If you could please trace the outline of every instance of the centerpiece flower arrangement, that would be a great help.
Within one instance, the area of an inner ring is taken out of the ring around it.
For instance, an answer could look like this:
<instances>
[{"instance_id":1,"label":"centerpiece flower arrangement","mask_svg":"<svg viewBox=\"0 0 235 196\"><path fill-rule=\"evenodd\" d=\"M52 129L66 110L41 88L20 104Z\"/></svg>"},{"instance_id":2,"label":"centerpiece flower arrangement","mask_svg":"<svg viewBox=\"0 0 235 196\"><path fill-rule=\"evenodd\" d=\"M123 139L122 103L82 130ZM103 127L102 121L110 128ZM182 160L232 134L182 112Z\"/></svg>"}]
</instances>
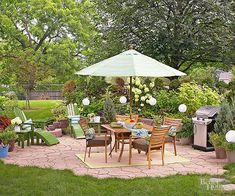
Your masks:
<instances>
[{"instance_id":1,"label":"centerpiece flower arrangement","mask_svg":"<svg viewBox=\"0 0 235 196\"><path fill-rule=\"evenodd\" d=\"M132 119L129 119L125 121L125 127L128 128L134 128L135 124L136 124L136 120Z\"/></svg>"}]
</instances>

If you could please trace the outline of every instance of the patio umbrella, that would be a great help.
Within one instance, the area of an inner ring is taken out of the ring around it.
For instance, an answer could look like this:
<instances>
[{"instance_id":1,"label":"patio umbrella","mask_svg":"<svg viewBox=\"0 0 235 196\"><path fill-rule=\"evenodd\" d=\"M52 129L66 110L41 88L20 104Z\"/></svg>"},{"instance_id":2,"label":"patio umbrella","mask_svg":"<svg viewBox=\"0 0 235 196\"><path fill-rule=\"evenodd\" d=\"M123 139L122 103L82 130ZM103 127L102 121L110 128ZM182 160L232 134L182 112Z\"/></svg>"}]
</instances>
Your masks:
<instances>
[{"instance_id":1,"label":"patio umbrella","mask_svg":"<svg viewBox=\"0 0 235 196\"><path fill-rule=\"evenodd\" d=\"M162 63L152 58L147 56L140 53L135 50L131 49L97 63L83 69L75 73L81 75L99 76L110 77L130 77L130 118L132 113L132 77L163 77L182 76L186 74L173 68Z\"/></svg>"}]
</instances>

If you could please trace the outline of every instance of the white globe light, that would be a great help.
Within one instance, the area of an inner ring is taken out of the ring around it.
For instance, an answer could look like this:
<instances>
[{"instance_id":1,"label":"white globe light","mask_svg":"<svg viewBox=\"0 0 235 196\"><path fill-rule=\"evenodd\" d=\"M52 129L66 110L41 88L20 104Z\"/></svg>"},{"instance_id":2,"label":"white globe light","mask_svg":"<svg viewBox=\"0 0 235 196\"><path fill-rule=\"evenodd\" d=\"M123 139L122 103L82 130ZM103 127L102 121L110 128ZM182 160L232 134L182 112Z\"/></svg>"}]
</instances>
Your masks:
<instances>
[{"instance_id":1,"label":"white globe light","mask_svg":"<svg viewBox=\"0 0 235 196\"><path fill-rule=\"evenodd\" d=\"M227 132L225 136L226 140L230 143L235 143L235 131L233 130L231 130Z\"/></svg>"},{"instance_id":2,"label":"white globe light","mask_svg":"<svg viewBox=\"0 0 235 196\"><path fill-rule=\"evenodd\" d=\"M185 104L181 104L181 106L180 104L178 108L179 112L183 113L187 111L187 106Z\"/></svg>"},{"instance_id":3,"label":"white globe light","mask_svg":"<svg viewBox=\"0 0 235 196\"><path fill-rule=\"evenodd\" d=\"M125 96L121 96L119 100L121 104L122 103L123 104L127 102L127 98Z\"/></svg>"},{"instance_id":4,"label":"white globe light","mask_svg":"<svg viewBox=\"0 0 235 196\"><path fill-rule=\"evenodd\" d=\"M155 98L151 98L150 97L149 104L153 106L154 105L156 104L157 100Z\"/></svg>"},{"instance_id":5,"label":"white globe light","mask_svg":"<svg viewBox=\"0 0 235 196\"><path fill-rule=\"evenodd\" d=\"M84 98L82 101L82 103L85 107L86 106L90 104L90 100L88 98Z\"/></svg>"}]
</instances>

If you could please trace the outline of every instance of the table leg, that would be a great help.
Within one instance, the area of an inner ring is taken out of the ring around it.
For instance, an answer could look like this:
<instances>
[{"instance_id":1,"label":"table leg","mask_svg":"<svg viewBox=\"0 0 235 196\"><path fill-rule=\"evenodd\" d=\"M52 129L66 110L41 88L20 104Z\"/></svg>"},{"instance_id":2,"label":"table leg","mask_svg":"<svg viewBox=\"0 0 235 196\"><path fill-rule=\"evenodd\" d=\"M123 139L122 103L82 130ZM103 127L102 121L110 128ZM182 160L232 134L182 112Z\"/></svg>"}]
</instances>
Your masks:
<instances>
[{"instance_id":1,"label":"table leg","mask_svg":"<svg viewBox=\"0 0 235 196\"><path fill-rule=\"evenodd\" d=\"M110 156L115 148L115 152L118 152L116 150L117 146L116 133L115 135L115 140L114 145L111 150L109 154Z\"/></svg>"},{"instance_id":2,"label":"table leg","mask_svg":"<svg viewBox=\"0 0 235 196\"><path fill-rule=\"evenodd\" d=\"M125 135L121 134L122 138L122 143L121 141L122 144L120 154L118 160L119 163L121 160L124 148L124 136Z\"/></svg>"}]
</instances>

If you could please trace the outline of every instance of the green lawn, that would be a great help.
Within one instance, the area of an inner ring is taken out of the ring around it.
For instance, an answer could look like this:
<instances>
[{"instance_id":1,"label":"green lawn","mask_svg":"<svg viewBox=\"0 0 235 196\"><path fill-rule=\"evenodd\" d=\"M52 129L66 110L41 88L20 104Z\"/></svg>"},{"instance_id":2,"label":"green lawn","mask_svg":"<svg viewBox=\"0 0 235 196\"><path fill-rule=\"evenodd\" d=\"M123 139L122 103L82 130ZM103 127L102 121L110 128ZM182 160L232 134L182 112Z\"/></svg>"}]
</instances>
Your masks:
<instances>
[{"instance_id":1,"label":"green lawn","mask_svg":"<svg viewBox=\"0 0 235 196\"><path fill-rule=\"evenodd\" d=\"M38 195L79 195L97 196L101 195L114 196L127 195L131 196L144 195L181 195L179 196L188 195L200 195L204 196L209 195L223 195L220 190L213 190L207 189L207 186L201 184L201 179L208 179L208 176L204 175L185 175L187 176L178 175L162 178L138 178L127 180L119 179L115 178L111 179L98 179L88 176L75 176L72 172L65 170L66 171L61 171L49 169L42 169L34 167L20 167L12 165L5 165L0 161L0 196L17 195L27 196Z\"/></svg>"},{"instance_id":2,"label":"green lawn","mask_svg":"<svg viewBox=\"0 0 235 196\"><path fill-rule=\"evenodd\" d=\"M50 118L54 117L53 116L51 112L51 109L57 104L61 102L60 100L32 100L30 101L31 109L29 110L24 110L25 114L26 114L27 118L30 118L34 120L42 120ZM25 107L25 101L19 101L18 103L20 108L24 109Z\"/></svg>"}]
</instances>

